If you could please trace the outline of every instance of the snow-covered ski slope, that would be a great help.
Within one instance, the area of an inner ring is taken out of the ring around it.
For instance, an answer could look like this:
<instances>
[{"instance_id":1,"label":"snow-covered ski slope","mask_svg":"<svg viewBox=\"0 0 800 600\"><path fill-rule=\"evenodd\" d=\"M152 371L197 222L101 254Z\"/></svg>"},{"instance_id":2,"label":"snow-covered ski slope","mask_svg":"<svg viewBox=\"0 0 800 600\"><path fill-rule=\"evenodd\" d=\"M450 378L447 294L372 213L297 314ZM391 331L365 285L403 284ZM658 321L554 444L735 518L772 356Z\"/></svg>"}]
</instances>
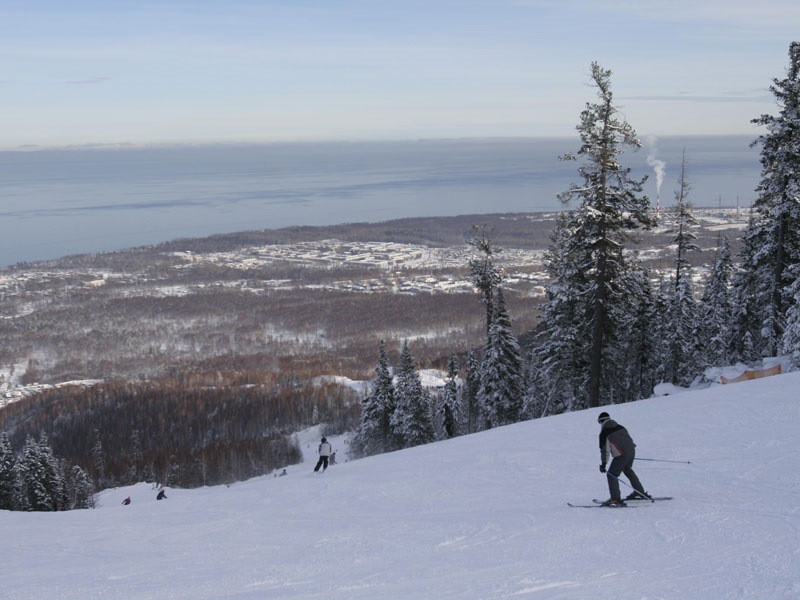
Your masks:
<instances>
[{"instance_id":1,"label":"snow-covered ski slope","mask_svg":"<svg viewBox=\"0 0 800 600\"><path fill-rule=\"evenodd\" d=\"M693 461L690 465L639 461L636 468L648 492L676 499L626 510L575 510L565 504L607 497L605 479L598 470L596 409L519 424L451 441L334 466L326 474L312 475L313 462L289 468L286 477L267 476L227 487L167 491L168 499L157 503L154 490L145 484L103 493L98 510L34 514L0 512L0 597L10 600L165 599L478 600L509 598L554 599L800 599L800 372L605 408L634 434L640 457ZM120 505L125 496L132 496L132 505Z\"/></svg>"}]
</instances>

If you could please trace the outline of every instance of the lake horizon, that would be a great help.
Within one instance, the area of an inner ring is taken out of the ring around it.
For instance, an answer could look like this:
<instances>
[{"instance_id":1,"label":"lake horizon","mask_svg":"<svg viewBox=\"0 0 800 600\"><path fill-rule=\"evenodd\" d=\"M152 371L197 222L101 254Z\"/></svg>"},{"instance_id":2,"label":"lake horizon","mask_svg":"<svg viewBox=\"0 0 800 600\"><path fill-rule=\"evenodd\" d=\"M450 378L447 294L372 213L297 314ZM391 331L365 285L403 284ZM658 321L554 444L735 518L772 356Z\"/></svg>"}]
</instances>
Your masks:
<instances>
[{"instance_id":1,"label":"lake horizon","mask_svg":"<svg viewBox=\"0 0 800 600\"><path fill-rule=\"evenodd\" d=\"M474 214L551 212L575 207L562 205L555 196L579 181L578 163L558 160L562 154L579 150L579 138L474 138L401 141L343 141L203 144L131 147L84 147L0 151L0 214L5 230L0 242L0 266L47 260L75 254L92 254L152 245L177 239L256 230L383 221L411 217L441 217ZM673 205L682 153L685 147L690 200L695 207L750 207L760 175L759 149L749 147L756 136L670 136L642 138L642 149L623 153L621 161L637 178L648 174L644 193L664 208Z\"/></svg>"}]
</instances>

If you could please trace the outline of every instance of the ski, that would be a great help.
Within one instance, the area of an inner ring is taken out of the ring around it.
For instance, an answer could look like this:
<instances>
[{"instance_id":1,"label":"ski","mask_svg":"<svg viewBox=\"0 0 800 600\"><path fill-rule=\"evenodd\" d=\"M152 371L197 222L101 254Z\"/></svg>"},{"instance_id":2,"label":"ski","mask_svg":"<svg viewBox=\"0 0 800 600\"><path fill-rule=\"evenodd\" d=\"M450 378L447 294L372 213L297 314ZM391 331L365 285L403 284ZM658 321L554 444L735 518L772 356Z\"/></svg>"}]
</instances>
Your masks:
<instances>
[{"instance_id":1,"label":"ski","mask_svg":"<svg viewBox=\"0 0 800 600\"><path fill-rule=\"evenodd\" d=\"M586 504L575 504L568 502L567 503L568 506L578 508L607 508L611 509L622 508L627 508L631 506L625 504L621 505L604 505L600 503Z\"/></svg>"},{"instance_id":2,"label":"ski","mask_svg":"<svg viewBox=\"0 0 800 600\"><path fill-rule=\"evenodd\" d=\"M624 502L634 502L651 501L649 502L672 500L674 497L668 497L659 497L639 498L625 499ZM597 499L593 499L593 502L600 505L603 501Z\"/></svg>"},{"instance_id":3,"label":"ski","mask_svg":"<svg viewBox=\"0 0 800 600\"><path fill-rule=\"evenodd\" d=\"M674 498L675 497L667 496L663 496L661 497L639 498L627 499L624 501L629 502L634 501L634 502L646 500L659 501L664 501L673 500Z\"/></svg>"}]
</instances>

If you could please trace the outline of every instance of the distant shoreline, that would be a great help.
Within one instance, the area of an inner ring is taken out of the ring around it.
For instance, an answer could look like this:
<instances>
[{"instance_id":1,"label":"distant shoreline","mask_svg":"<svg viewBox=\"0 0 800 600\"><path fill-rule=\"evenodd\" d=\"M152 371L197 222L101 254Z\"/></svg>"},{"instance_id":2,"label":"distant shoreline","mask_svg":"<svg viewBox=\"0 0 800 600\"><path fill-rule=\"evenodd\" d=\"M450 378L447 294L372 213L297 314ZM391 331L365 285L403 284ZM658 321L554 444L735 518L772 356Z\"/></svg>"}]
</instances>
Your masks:
<instances>
[{"instance_id":1,"label":"distant shoreline","mask_svg":"<svg viewBox=\"0 0 800 600\"><path fill-rule=\"evenodd\" d=\"M163 243L167 241L254 230L323 226L360 222L375 223L404 218L444 217L488 213L533 213L563 209L556 196L578 180L577 164L558 157L577 148L577 140L570 138L477 138L456 140L380 141L205 145L0 152L0 195L4 234L0 241L0 264L7 265ZM644 148L624 155L635 178L647 177L644 193L664 208L672 203L682 151L686 148L688 178L692 188L689 198L694 205L749 206L761 172L757 152L748 136L682 136L643 139Z\"/></svg>"}]
</instances>

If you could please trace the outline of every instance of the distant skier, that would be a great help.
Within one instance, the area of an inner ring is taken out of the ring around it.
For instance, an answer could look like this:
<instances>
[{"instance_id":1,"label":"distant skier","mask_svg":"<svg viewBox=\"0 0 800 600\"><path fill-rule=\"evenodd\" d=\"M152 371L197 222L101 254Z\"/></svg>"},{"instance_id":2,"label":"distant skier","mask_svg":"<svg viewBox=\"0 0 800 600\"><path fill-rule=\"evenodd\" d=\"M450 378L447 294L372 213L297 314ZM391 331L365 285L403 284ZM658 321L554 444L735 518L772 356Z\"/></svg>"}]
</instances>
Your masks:
<instances>
[{"instance_id":1,"label":"distant skier","mask_svg":"<svg viewBox=\"0 0 800 600\"><path fill-rule=\"evenodd\" d=\"M626 429L610 418L608 412L602 412L598 417L598 422L601 426L599 441L601 456L600 473L606 473L606 465L609 455L612 457L607 476L610 498L602 504L611 505L625 505L621 497L618 477L623 473L629 480L634 491L625 499L649 498L632 467L635 457L635 444Z\"/></svg>"},{"instance_id":2,"label":"distant skier","mask_svg":"<svg viewBox=\"0 0 800 600\"><path fill-rule=\"evenodd\" d=\"M164 489L161 489L158 494L156 498L158 500L166 499L167 497L165 493Z\"/></svg>"},{"instance_id":3,"label":"distant skier","mask_svg":"<svg viewBox=\"0 0 800 600\"><path fill-rule=\"evenodd\" d=\"M123 505L129 505L131 504L131 500L130 497L126 497L122 502Z\"/></svg>"},{"instance_id":4,"label":"distant skier","mask_svg":"<svg viewBox=\"0 0 800 600\"><path fill-rule=\"evenodd\" d=\"M329 462L329 457L332 452L332 448L330 444L325 437L321 437L321 442L318 448L319 459L314 469L314 472L318 472L321 466L323 472L327 469Z\"/></svg>"}]
</instances>

